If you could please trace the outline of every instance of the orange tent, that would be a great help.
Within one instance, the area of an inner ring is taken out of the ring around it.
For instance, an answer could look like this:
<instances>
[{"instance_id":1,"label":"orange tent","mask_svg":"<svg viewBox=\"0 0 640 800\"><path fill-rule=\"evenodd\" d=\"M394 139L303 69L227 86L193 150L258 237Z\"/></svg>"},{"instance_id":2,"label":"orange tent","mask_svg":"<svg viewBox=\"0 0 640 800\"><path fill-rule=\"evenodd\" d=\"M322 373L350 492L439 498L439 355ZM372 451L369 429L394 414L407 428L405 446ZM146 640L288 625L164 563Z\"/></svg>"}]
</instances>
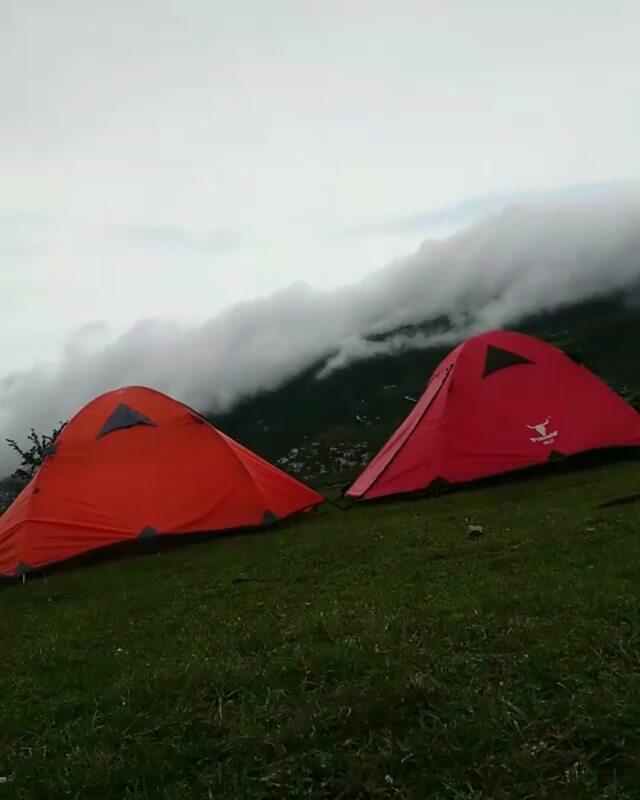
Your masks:
<instances>
[{"instance_id":1,"label":"orange tent","mask_svg":"<svg viewBox=\"0 0 640 800\"><path fill-rule=\"evenodd\" d=\"M31 571L101 547L129 540L159 536L265 526L300 511L310 510L322 501L323 497L224 435L191 409L149 388L131 387L104 394L83 408L61 433L41 468L0 520L0 575L21 577Z\"/></svg>"}]
</instances>

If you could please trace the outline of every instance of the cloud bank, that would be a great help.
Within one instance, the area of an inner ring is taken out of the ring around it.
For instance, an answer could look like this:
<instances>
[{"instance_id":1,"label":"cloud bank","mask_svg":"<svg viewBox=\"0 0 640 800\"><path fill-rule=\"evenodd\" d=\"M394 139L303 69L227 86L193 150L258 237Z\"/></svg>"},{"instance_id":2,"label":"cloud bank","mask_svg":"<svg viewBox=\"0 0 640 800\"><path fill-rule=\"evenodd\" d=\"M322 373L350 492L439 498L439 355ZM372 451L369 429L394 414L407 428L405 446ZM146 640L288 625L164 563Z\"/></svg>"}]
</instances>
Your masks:
<instances>
[{"instance_id":1,"label":"cloud bank","mask_svg":"<svg viewBox=\"0 0 640 800\"><path fill-rule=\"evenodd\" d=\"M508 325L524 315L629 286L640 280L640 191L636 187L592 196L531 203L495 214L447 239L427 241L414 253L371 275L358 284L323 293L301 283L268 297L242 303L199 325L188 326L164 320L140 321L125 335L111 342L106 326L94 322L75 333L58 362L9 375L0 380L0 437L24 437L31 426L42 431L69 417L97 394L123 385L142 384L159 389L203 411L224 411L241 399L261 391L272 389L308 366L325 361L323 373L376 354L451 342L473 331ZM367 338L408 325L447 318L448 330L427 334L394 334L382 341ZM12 467L12 452L0 446L0 472Z\"/></svg>"}]
</instances>

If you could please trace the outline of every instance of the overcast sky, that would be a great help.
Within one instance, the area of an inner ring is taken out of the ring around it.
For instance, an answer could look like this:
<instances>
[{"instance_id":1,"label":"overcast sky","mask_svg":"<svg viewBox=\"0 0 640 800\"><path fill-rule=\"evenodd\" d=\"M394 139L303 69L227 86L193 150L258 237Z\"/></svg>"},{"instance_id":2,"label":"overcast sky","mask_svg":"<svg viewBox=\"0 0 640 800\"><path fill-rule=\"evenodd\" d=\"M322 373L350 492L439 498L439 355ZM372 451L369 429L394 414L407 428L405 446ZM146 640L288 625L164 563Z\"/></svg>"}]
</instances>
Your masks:
<instances>
[{"instance_id":1,"label":"overcast sky","mask_svg":"<svg viewBox=\"0 0 640 800\"><path fill-rule=\"evenodd\" d=\"M58 358L71 332L96 321L110 326L83 328L86 336L107 337L124 332L137 320L152 317L198 322L241 300L263 296L300 280L325 290L352 281L415 249L428 235L441 235L487 209L527 192L640 175L640 4L635 0L514 0L268 0L126 0L0 0L0 374Z\"/></svg>"}]
</instances>

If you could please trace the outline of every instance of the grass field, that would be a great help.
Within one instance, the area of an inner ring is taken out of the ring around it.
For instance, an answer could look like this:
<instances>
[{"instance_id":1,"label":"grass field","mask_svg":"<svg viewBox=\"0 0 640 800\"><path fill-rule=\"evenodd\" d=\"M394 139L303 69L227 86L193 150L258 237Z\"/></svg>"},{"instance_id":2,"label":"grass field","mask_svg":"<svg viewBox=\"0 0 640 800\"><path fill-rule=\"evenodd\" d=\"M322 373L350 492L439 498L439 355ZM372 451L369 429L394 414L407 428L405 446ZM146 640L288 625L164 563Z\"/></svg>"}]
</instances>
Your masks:
<instances>
[{"instance_id":1,"label":"grass field","mask_svg":"<svg viewBox=\"0 0 640 800\"><path fill-rule=\"evenodd\" d=\"M20 800L88 798L216 798L415 798L640 798L640 504L595 511L597 502L640 490L640 464L626 463L585 472L543 478L426 501L326 512L275 533L225 539L76 570L0 591L0 796ZM484 525L484 536L470 540L467 524Z\"/></svg>"}]
</instances>

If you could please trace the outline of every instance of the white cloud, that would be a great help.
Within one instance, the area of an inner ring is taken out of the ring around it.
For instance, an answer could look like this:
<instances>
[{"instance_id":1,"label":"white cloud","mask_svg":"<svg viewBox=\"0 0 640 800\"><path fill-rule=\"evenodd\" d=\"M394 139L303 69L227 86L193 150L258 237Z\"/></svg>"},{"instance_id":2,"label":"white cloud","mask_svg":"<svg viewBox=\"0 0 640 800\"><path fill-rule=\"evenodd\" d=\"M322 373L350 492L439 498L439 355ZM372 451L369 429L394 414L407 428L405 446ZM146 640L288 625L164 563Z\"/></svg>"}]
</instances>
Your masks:
<instances>
[{"instance_id":1,"label":"white cloud","mask_svg":"<svg viewBox=\"0 0 640 800\"><path fill-rule=\"evenodd\" d=\"M237 311L223 312L237 302L285 291L256 305L276 316L288 304L286 287L301 280L313 287L301 303L314 323L327 323L324 348L360 334L347 298L366 298L376 310L385 305L374 276L359 288L330 294L339 285L355 283L431 235L444 236L456 222L434 219L433 212L471 197L518 197L525 191L640 174L640 104L636 103L640 9L634 0L515 3L505 0L429 2L422 0L274 0L268 3L251 0L147 0L89 3L79 0L3 0L0 27L0 340L0 375L34 365L33 375L49 375L52 414L70 406L46 362L55 363L71 332L96 320L106 322L114 342L142 318L174 319L175 339L166 334L168 352L182 352L197 332L234 327ZM108 379L131 374L121 349L153 349L166 328L144 326L96 358ZM64 361L74 399L107 379L78 376ZM228 393L236 392L232 369L214 360L197 365L206 376L213 365L229 378ZM304 345L290 360L311 358L321 346L301 335ZM132 371L155 378L154 361ZM509 304L531 290L512 286ZM214 314L229 322L203 323Z\"/></svg>"},{"instance_id":2,"label":"white cloud","mask_svg":"<svg viewBox=\"0 0 640 800\"><path fill-rule=\"evenodd\" d=\"M252 1L188 0L88 3L77 0L5 0L0 35L0 95L3 99L0 132L0 212L38 214L52 220L52 242L23 267L45 294L55 272L70 290L55 299L59 313L53 337L102 314L121 326L136 316L133 310L120 313L126 299L111 291L96 304L92 286L121 282L112 272L126 269L129 286L136 285L140 303L137 317L159 312L197 319L211 309L277 289L299 279L327 288L364 275L430 233L418 225L391 241L378 230L355 242L326 232L425 214L469 196L640 174L640 105L634 102L640 58L637 42L640 9L632 0L551 2L544 0L528 7L503 0L456 0L443 4L408 0ZM194 231L232 231L249 245L231 259L159 255L157 247L117 253L105 246L101 230L138 226ZM11 262L0 244L0 284ZM147 277L151 268L163 274L154 293ZM38 352L22 348L25 360Z\"/></svg>"},{"instance_id":3,"label":"white cloud","mask_svg":"<svg viewBox=\"0 0 640 800\"><path fill-rule=\"evenodd\" d=\"M83 328L70 340L61 361L10 376L0 387L0 436L18 436L32 425L43 429L70 415L99 393L126 384L151 385L203 410L223 410L242 397L273 387L319 360L330 358L329 369L376 353L450 341L468 331L507 324L522 315L630 285L640 279L640 190L626 190L547 201L505 210L443 241L427 241L417 252L351 286L324 293L299 283L268 297L240 304L200 324L170 323L159 319L138 323L125 335L105 343L107 332L99 325ZM366 336L446 315L457 330L442 337L397 335L385 344L366 342ZM0 463L7 465L8 452L0 453Z\"/></svg>"}]
</instances>

